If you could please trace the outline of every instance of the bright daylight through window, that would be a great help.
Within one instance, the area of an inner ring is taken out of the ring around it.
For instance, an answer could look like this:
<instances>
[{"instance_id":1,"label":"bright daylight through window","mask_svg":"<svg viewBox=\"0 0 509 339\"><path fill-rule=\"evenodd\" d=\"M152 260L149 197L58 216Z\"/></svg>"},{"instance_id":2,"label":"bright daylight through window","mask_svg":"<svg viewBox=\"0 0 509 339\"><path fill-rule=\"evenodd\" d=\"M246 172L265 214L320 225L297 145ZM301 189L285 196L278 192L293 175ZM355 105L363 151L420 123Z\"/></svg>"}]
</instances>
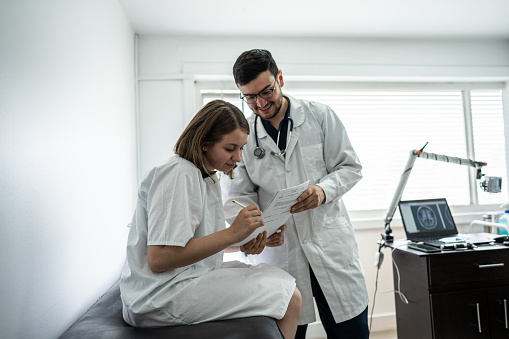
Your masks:
<instances>
[{"instance_id":1,"label":"bright daylight through window","mask_svg":"<svg viewBox=\"0 0 509 339\"><path fill-rule=\"evenodd\" d=\"M430 90L428 85L426 90L354 90L285 90L285 94L304 99L317 101L329 105L339 116L346 128L352 143L363 165L363 180L343 198L349 210L365 210L386 209L391 201L411 150L420 149L427 143L426 152L468 159L468 149L473 150L474 160L489 163L483 169L483 174L502 178L502 193L492 194L484 192L477 183L473 188L480 204L502 204L508 200L506 170L502 101L502 94L500 89L480 90ZM467 205L471 203L468 167L429 160L417 159L402 196L403 200L446 197L450 205ZM201 91L204 103L219 97L238 106L248 116L252 114L251 109L240 100L238 90L218 91ZM465 93L469 99L471 115L467 114L463 104ZM466 137L467 133L473 134L473 144L469 145ZM472 124L466 123L466 119L471 119ZM466 129L470 124L472 130Z\"/></svg>"}]
</instances>

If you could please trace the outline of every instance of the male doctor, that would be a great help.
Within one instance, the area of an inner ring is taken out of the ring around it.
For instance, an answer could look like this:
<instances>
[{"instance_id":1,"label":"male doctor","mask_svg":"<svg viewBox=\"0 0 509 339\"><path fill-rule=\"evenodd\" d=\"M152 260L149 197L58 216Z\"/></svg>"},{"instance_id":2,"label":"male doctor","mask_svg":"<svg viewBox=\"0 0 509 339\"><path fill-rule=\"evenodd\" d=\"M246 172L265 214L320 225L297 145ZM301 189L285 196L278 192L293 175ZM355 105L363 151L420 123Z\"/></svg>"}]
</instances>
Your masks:
<instances>
[{"instance_id":1,"label":"male doctor","mask_svg":"<svg viewBox=\"0 0 509 339\"><path fill-rule=\"evenodd\" d=\"M284 82L283 75L269 51L256 49L241 53L233 67L234 78L243 99L255 113L249 118L251 130L240 162L234 173L234 180L223 175L221 182L226 219L231 223L239 212L239 207L230 201L234 199L245 204L257 203L263 212L277 190L294 186L309 180L310 185L292 208L292 216L287 223L284 245L271 248L270 238L265 249L260 255L249 258L255 263L264 262L280 267L295 277L302 296L302 311L296 338L305 338L307 324L316 321L313 302L315 298L321 321L329 338L345 338L360 339L369 337L367 318L368 295L353 228L341 198L362 178L360 163L353 149L343 125L336 114L326 105L315 102L295 99L282 93Z\"/></svg>"}]
</instances>

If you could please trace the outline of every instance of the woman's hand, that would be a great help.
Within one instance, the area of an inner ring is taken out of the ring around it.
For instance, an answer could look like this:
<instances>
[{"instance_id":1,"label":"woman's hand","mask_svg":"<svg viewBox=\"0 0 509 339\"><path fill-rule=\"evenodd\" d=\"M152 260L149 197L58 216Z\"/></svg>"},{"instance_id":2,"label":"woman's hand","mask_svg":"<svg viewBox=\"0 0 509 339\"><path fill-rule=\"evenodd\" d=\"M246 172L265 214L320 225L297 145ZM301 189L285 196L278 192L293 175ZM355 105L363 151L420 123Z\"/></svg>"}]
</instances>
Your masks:
<instances>
[{"instance_id":1,"label":"woman's hand","mask_svg":"<svg viewBox=\"0 0 509 339\"><path fill-rule=\"evenodd\" d=\"M247 254L254 255L260 254L264 249L266 245L267 238L267 234L265 230L264 232L261 233L254 239L242 246L240 246L240 250L245 253Z\"/></svg>"},{"instance_id":2,"label":"woman's hand","mask_svg":"<svg viewBox=\"0 0 509 339\"><path fill-rule=\"evenodd\" d=\"M258 220L262 213L255 204L251 204L241 210L234 221L228 229L232 238L233 243L239 242L243 240L256 231L256 229L264 225L263 221L258 221ZM253 249L253 246L259 247L261 243L261 239L256 238L252 240L253 244L249 248ZM265 234L263 242L263 247L265 246L266 234Z\"/></svg>"},{"instance_id":3,"label":"woman's hand","mask_svg":"<svg viewBox=\"0 0 509 339\"><path fill-rule=\"evenodd\" d=\"M287 225L285 224L279 228L279 230L280 232L274 234L267 238L266 246L269 247L275 247L283 245L284 241L284 231L287 227Z\"/></svg>"},{"instance_id":4,"label":"woman's hand","mask_svg":"<svg viewBox=\"0 0 509 339\"><path fill-rule=\"evenodd\" d=\"M149 267L154 273L161 273L171 269L182 267L193 264L223 250L228 247L245 239L265 223L261 221L257 221L261 215L260 211L254 203L241 210L239 214L231 226L203 237L195 238L190 239L185 246L149 245L147 251L147 259ZM267 237L264 231L261 236L259 236L251 242L243 246L247 254L260 254L264 247Z\"/></svg>"}]
</instances>

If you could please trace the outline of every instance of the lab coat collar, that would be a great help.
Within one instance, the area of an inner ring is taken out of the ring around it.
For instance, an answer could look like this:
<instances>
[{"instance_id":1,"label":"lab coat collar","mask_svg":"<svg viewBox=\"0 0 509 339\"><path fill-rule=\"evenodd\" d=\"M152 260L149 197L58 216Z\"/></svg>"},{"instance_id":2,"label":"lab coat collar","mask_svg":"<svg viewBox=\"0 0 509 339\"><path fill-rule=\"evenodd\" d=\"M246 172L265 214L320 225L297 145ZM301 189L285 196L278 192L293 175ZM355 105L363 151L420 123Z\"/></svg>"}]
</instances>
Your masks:
<instances>
[{"instance_id":1,"label":"lab coat collar","mask_svg":"<svg viewBox=\"0 0 509 339\"><path fill-rule=\"evenodd\" d=\"M290 101L290 116L293 120L294 124L294 128L301 126L305 119L305 117L304 109L300 101L290 96L286 95L285 95Z\"/></svg>"},{"instance_id":2,"label":"lab coat collar","mask_svg":"<svg viewBox=\"0 0 509 339\"><path fill-rule=\"evenodd\" d=\"M290 140L287 143L286 160L284 164L288 166L289 162L288 162L294 150L298 140L300 136L298 127L303 123L305 119L305 115L303 107L300 102L300 101L293 98L289 96L286 96L290 102L290 116L293 120L294 125Z\"/></svg>"},{"instance_id":3,"label":"lab coat collar","mask_svg":"<svg viewBox=\"0 0 509 339\"><path fill-rule=\"evenodd\" d=\"M265 149L266 155L268 154L271 156L273 156L269 154L272 152L276 152L278 151L276 143L270 137L268 138L269 135L264 126L261 118L256 119L256 115L254 113L252 116L253 121L256 121L256 124L258 139L260 143L261 147ZM255 138L254 133L254 129L252 133ZM264 140L266 138L268 139Z\"/></svg>"},{"instance_id":4,"label":"lab coat collar","mask_svg":"<svg viewBox=\"0 0 509 339\"><path fill-rule=\"evenodd\" d=\"M256 121L257 125L256 125L258 137L259 140L268 136L268 134L264 127L261 117L258 117L258 119L254 119L256 118L256 114L253 113L253 121ZM253 136L254 134L254 129L253 132Z\"/></svg>"}]
</instances>

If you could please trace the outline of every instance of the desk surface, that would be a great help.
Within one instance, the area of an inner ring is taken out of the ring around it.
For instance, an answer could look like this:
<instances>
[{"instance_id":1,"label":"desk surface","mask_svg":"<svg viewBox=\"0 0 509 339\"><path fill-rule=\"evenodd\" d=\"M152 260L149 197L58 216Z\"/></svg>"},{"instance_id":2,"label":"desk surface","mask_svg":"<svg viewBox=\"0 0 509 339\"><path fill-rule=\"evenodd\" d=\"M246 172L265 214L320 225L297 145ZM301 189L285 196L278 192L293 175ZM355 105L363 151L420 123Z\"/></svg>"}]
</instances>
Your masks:
<instances>
[{"instance_id":1,"label":"desk surface","mask_svg":"<svg viewBox=\"0 0 509 339\"><path fill-rule=\"evenodd\" d=\"M506 246L500 243L496 243L485 245L478 245L473 249L444 250L437 252L433 253L429 253L408 248L407 243L408 245L409 241L405 239L399 239L392 242L384 244L385 246L390 248L394 250L395 249L400 249L419 256L425 256L440 255L446 253L472 252L479 251L486 251L500 249L509 249L509 246Z\"/></svg>"}]
</instances>

